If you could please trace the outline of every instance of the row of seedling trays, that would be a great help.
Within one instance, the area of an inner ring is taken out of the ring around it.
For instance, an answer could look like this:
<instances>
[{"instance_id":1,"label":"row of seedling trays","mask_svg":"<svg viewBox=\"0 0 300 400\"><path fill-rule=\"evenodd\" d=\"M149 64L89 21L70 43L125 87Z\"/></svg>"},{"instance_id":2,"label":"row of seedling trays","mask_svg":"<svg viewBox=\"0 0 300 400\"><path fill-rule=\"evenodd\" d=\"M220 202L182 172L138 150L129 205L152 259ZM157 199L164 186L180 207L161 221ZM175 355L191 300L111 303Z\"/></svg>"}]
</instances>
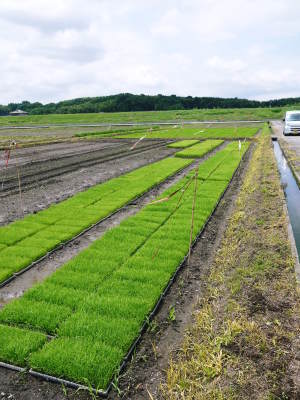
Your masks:
<instances>
[{"instance_id":1,"label":"row of seedling trays","mask_svg":"<svg viewBox=\"0 0 300 400\"><path fill-rule=\"evenodd\" d=\"M29 369L31 374L47 374L43 378L64 382L74 387L87 386L99 394L105 396L111 386L111 380L128 359L146 326L146 322L152 317L189 250L191 241L195 241L211 216L238 166L243 155L249 146L246 142L239 152L237 143L231 143L198 166L197 178L194 170L160 195L160 200L148 205L133 216L123 221L119 226L108 231L88 248L63 266L41 283L28 290L23 296L7 305L0 313L0 359L5 363ZM191 216L194 205L195 209L192 236L191 233ZM194 189L196 178L198 182L196 196Z\"/></svg>"}]
</instances>

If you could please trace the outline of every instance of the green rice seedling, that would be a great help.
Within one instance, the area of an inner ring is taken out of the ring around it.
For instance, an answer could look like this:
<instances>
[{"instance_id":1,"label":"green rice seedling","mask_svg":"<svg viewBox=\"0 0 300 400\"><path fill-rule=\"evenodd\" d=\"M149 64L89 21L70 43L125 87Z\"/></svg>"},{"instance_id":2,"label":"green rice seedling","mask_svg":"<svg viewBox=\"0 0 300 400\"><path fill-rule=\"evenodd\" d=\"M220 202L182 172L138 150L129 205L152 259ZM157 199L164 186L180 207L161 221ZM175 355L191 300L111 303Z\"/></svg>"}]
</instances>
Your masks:
<instances>
[{"instance_id":1,"label":"green rice seedling","mask_svg":"<svg viewBox=\"0 0 300 400\"><path fill-rule=\"evenodd\" d=\"M88 288L84 290L75 289L61 286L62 285L56 285L51 282L51 275L50 278L46 279L43 283L35 286L29 290L24 294L23 298L27 300L46 303L50 305L57 305L66 307L75 310L80 304L89 295Z\"/></svg>"},{"instance_id":2,"label":"green rice seedling","mask_svg":"<svg viewBox=\"0 0 300 400\"><path fill-rule=\"evenodd\" d=\"M45 236L50 239L54 238L58 239L61 243L70 240L74 235L74 229L71 227L67 227L59 225L53 225L43 231L43 235L45 238ZM77 231L76 228L75 231Z\"/></svg>"},{"instance_id":3,"label":"green rice seedling","mask_svg":"<svg viewBox=\"0 0 300 400\"><path fill-rule=\"evenodd\" d=\"M25 366L26 360L30 353L37 350L43 346L47 339L46 335L36 332L26 330L15 327L0 325L0 360L4 362L12 363L21 366Z\"/></svg>"},{"instance_id":4,"label":"green rice seedling","mask_svg":"<svg viewBox=\"0 0 300 400\"><path fill-rule=\"evenodd\" d=\"M39 330L42 330L48 333L55 333L56 327L66 319L71 313L71 309L66 307L51 304L44 302L31 301L24 298L21 298L13 301L4 307L0 314L0 322L13 325L25 326Z\"/></svg>"},{"instance_id":5,"label":"green rice seedling","mask_svg":"<svg viewBox=\"0 0 300 400\"><path fill-rule=\"evenodd\" d=\"M4 268L0 266L0 281L2 282L4 281L10 277L11 277L13 270L10 268Z\"/></svg>"},{"instance_id":6,"label":"green rice seedling","mask_svg":"<svg viewBox=\"0 0 300 400\"><path fill-rule=\"evenodd\" d=\"M102 285L99 286L98 291L99 296L106 296L112 293L118 293L119 296L130 297L128 298L134 297L143 299L146 293L151 292L155 292L160 293L160 289L156 285L150 284L144 282L136 281L126 281L126 284L113 275L112 275L110 279L105 281Z\"/></svg>"},{"instance_id":7,"label":"green rice seedling","mask_svg":"<svg viewBox=\"0 0 300 400\"><path fill-rule=\"evenodd\" d=\"M195 145L197 143L199 143L199 140L181 140L183 141L178 141L174 143L169 144L167 147L172 148L186 148Z\"/></svg>"},{"instance_id":8,"label":"green rice seedling","mask_svg":"<svg viewBox=\"0 0 300 400\"><path fill-rule=\"evenodd\" d=\"M134 319L140 324L144 320L146 315L150 312L153 306L153 301L132 297L130 298L125 298L119 297L117 293L113 292L109 295L105 296L99 296L92 294L81 304L78 310L79 311L87 313L96 313L100 316L104 316L112 318Z\"/></svg>"},{"instance_id":9,"label":"green rice seedling","mask_svg":"<svg viewBox=\"0 0 300 400\"><path fill-rule=\"evenodd\" d=\"M122 263L122 260L118 259L117 261L113 260L110 258L101 258L101 262L97 262L91 257L84 259L80 254L79 258L77 257L69 262L64 266L62 274L65 273L65 276L72 272L88 274L97 274L99 282L107 277L110 273L116 269L118 265Z\"/></svg>"},{"instance_id":10,"label":"green rice seedling","mask_svg":"<svg viewBox=\"0 0 300 400\"><path fill-rule=\"evenodd\" d=\"M4 269L11 270L11 273L17 272L29 265L31 261L31 257L22 256L18 256L14 255L12 249L8 248L1 252L0 261L0 270Z\"/></svg>"},{"instance_id":11,"label":"green rice seedling","mask_svg":"<svg viewBox=\"0 0 300 400\"><path fill-rule=\"evenodd\" d=\"M76 218L66 218L61 221L57 221L54 225L55 226L65 226L69 228L77 228L81 230L83 230L87 227L91 225L87 219L88 218L84 217L82 219L81 215L78 215L77 213Z\"/></svg>"},{"instance_id":12,"label":"green rice seedling","mask_svg":"<svg viewBox=\"0 0 300 400\"><path fill-rule=\"evenodd\" d=\"M123 267L117 271L114 275L114 279L121 281L134 281L144 283L150 285L158 285L162 288L164 287L170 278L170 276L167 272L163 271L155 270L152 271L148 270L144 270L140 265L131 263L128 267ZM124 284L129 284L125 282Z\"/></svg>"},{"instance_id":13,"label":"green rice seedling","mask_svg":"<svg viewBox=\"0 0 300 400\"><path fill-rule=\"evenodd\" d=\"M14 246L11 250L11 255L13 256L16 251L18 255L19 254L23 254L24 257L31 263L39 258L45 254L44 249L40 247L27 247L19 245L18 246Z\"/></svg>"},{"instance_id":14,"label":"green rice seedling","mask_svg":"<svg viewBox=\"0 0 300 400\"><path fill-rule=\"evenodd\" d=\"M199 188L199 197L198 195L200 207L201 207L201 199L205 200L205 202L207 202L207 198L211 198L214 199L219 196L223 193L227 186L227 182L223 181L217 181L217 182L209 180L207 180L203 182Z\"/></svg>"},{"instance_id":15,"label":"green rice seedling","mask_svg":"<svg viewBox=\"0 0 300 400\"><path fill-rule=\"evenodd\" d=\"M75 225L75 224L71 226L64 223L64 221L61 223L55 223L52 227L47 230L47 232L51 231L52 228L54 232L56 229L61 233L63 233L67 236L60 236L63 237L61 238L66 237L66 240L68 240L72 238L80 233L90 225L91 224Z\"/></svg>"},{"instance_id":16,"label":"green rice seedling","mask_svg":"<svg viewBox=\"0 0 300 400\"><path fill-rule=\"evenodd\" d=\"M29 217L33 219L32 220L36 221L36 223L42 224L48 226L53 224L59 220L61 218L57 215L52 215L46 212L49 210L45 210L45 211L39 213L26 217L27 220Z\"/></svg>"},{"instance_id":17,"label":"green rice seedling","mask_svg":"<svg viewBox=\"0 0 300 400\"><path fill-rule=\"evenodd\" d=\"M7 246L3 244L0 244L0 251L6 248Z\"/></svg>"},{"instance_id":18,"label":"green rice seedling","mask_svg":"<svg viewBox=\"0 0 300 400\"><path fill-rule=\"evenodd\" d=\"M158 139L214 139L235 139L250 138L254 136L258 131L260 127L239 127L235 128L231 127L213 128L193 128L179 127L175 129L174 128L155 131L149 132L147 134L147 138ZM116 136L118 138L140 138L142 133L132 133L130 134L124 134Z\"/></svg>"},{"instance_id":19,"label":"green rice seedling","mask_svg":"<svg viewBox=\"0 0 300 400\"><path fill-rule=\"evenodd\" d=\"M59 240L55 239L45 239L40 235L34 235L24 239L19 242L18 243L18 247L29 248L33 247L35 248L42 249L40 250L43 251L43 256L45 254L45 250L47 252L51 250L57 246L60 242ZM46 231L45 233L45 237L49 236Z\"/></svg>"},{"instance_id":20,"label":"green rice seedling","mask_svg":"<svg viewBox=\"0 0 300 400\"><path fill-rule=\"evenodd\" d=\"M132 342L139 333L140 329L140 325L133 319L111 318L92 313L88 314L82 312L78 312L74 314L61 325L58 331L58 335L61 337L80 338L88 338L105 344L114 348L120 349L123 353L128 350Z\"/></svg>"},{"instance_id":21,"label":"green rice seedling","mask_svg":"<svg viewBox=\"0 0 300 400\"><path fill-rule=\"evenodd\" d=\"M9 225L10 226L5 226L0 228L0 244L9 246L14 244L23 239L31 234L31 230L23 228L11 226Z\"/></svg>"},{"instance_id":22,"label":"green rice seedling","mask_svg":"<svg viewBox=\"0 0 300 400\"><path fill-rule=\"evenodd\" d=\"M217 147L221 145L224 141L222 140L206 140L181 151L177 152L175 155L176 157L189 158L199 158L203 156Z\"/></svg>"},{"instance_id":23,"label":"green rice seedling","mask_svg":"<svg viewBox=\"0 0 300 400\"><path fill-rule=\"evenodd\" d=\"M51 277L47 280L52 284L68 288L80 290L95 290L102 281L101 277L104 278L110 271L111 273L111 268L108 269L103 277L98 273L92 273L81 268L80 267L79 271L75 271L69 270L67 271L59 269L51 275Z\"/></svg>"},{"instance_id":24,"label":"green rice seedling","mask_svg":"<svg viewBox=\"0 0 300 400\"><path fill-rule=\"evenodd\" d=\"M48 343L39 351L32 354L30 358L30 364L34 369L85 384L89 384L99 389L105 388L116 371L122 358L122 351L118 349L110 347L102 343L92 339L72 338L59 338Z\"/></svg>"},{"instance_id":25,"label":"green rice seedling","mask_svg":"<svg viewBox=\"0 0 300 400\"><path fill-rule=\"evenodd\" d=\"M25 229L28 231L28 234L31 235L37 232L42 231L46 227L44 224L36 222L31 220L27 220L25 217L23 220L20 220L13 223L9 225L11 227Z\"/></svg>"}]
</instances>

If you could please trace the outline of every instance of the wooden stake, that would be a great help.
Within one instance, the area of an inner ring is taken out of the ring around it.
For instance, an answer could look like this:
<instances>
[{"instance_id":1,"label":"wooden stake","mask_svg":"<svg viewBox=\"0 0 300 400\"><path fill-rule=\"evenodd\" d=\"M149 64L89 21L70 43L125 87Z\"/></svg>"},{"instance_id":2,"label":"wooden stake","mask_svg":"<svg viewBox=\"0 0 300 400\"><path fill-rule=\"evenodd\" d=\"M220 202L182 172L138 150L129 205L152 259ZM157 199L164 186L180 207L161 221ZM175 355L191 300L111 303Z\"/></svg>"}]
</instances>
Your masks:
<instances>
[{"instance_id":1,"label":"wooden stake","mask_svg":"<svg viewBox=\"0 0 300 400\"><path fill-rule=\"evenodd\" d=\"M197 191L198 175L199 170L199 166L198 166L195 171L195 182L194 193L192 211L192 218L191 223L190 240L189 248L188 261L188 265L190 265L191 250L192 244L193 233L194 223L194 218L196 202Z\"/></svg>"},{"instance_id":2,"label":"wooden stake","mask_svg":"<svg viewBox=\"0 0 300 400\"><path fill-rule=\"evenodd\" d=\"M16 165L18 181L19 191L20 207L21 213L19 214L23 215L24 213L23 203L22 199L21 182L19 169L17 161L16 160Z\"/></svg>"}]
</instances>

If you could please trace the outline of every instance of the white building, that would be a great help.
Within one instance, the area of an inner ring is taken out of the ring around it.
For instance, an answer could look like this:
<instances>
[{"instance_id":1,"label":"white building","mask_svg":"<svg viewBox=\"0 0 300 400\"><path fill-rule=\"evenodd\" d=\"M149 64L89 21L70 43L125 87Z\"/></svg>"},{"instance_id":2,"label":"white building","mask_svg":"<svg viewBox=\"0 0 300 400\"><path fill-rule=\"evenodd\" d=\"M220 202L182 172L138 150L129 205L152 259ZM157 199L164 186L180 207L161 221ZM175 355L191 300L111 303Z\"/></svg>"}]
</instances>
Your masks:
<instances>
[{"instance_id":1,"label":"white building","mask_svg":"<svg viewBox=\"0 0 300 400\"><path fill-rule=\"evenodd\" d=\"M28 112L18 109L18 110L13 111L9 113L9 115L14 116L24 116L28 115Z\"/></svg>"}]
</instances>

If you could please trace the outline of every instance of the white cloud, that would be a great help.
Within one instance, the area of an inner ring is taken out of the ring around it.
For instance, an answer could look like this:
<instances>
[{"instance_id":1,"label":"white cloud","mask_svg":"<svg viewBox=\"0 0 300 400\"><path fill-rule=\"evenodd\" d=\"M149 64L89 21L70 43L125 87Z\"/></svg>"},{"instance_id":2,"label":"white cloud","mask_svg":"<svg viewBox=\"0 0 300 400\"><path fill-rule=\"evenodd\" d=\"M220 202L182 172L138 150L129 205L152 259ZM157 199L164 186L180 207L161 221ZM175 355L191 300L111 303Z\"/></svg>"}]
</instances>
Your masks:
<instances>
[{"instance_id":1,"label":"white cloud","mask_svg":"<svg viewBox=\"0 0 300 400\"><path fill-rule=\"evenodd\" d=\"M300 39L300 2L296 0L230 0L223 2L216 0L150 0L36 0L1 0L0 5L0 103L25 100L49 102L73 97L105 95L119 92L176 94L181 95L247 97L259 99L300 95L300 56L297 51Z\"/></svg>"}]
</instances>

